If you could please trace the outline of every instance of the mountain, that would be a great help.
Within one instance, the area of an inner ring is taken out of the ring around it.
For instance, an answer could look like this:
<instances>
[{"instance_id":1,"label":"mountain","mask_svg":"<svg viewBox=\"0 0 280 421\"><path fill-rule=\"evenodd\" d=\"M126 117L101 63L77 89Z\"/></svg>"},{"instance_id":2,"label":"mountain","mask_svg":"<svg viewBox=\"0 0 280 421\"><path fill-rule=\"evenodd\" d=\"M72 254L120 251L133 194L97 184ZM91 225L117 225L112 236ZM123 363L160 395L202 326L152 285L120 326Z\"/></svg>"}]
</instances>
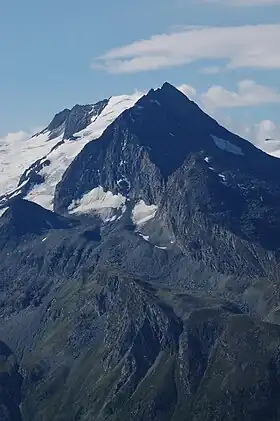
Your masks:
<instances>
[{"instance_id":1,"label":"mountain","mask_svg":"<svg viewBox=\"0 0 280 421\"><path fill-rule=\"evenodd\" d=\"M280 161L224 128L172 85L166 84L141 96L111 98L91 106L79 106L59 112L46 129L27 141L33 153L21 174L14 172L14 189L2 182L2 216L0 220L0 339L15 353L21 375L20 387L12 390L15 405L24 421L88 421L94 419L100 421L223 421L280 421L279 391L280 299L280 182L277 176L280 169ZM7 176L12 173L15 163L11 161L7 168Z\"/></svg>"},{"instance_id":2,"label":"mountain","mask_svg":"<svg viewBox=\"0 0 280 421\"><path fill-rule=\"evenodd\" d=\"M137 102L135 106L121 114L104 132L98 141L89 142L68 168L56 189L53 208L59 212L79 212L88 199L91 209L100 209L100 201L95 193L103 191L102 199L110 194L121 207L127 202L136 212L141 202L148 212L149 207L156 209L161 229L165 229L170 239L176 238L186 253L194 253L202 259L206 257L218 269L226 265L229 272L232 266L239 267L241 263L235 258L236 250L228 246L228 238L219 238L219 246L223 251L223 255L217 254L217 232L210 234L209 223L217 230L226 231L234 237L241 238L247 251L247 243L257 243L269 250L279 249L280 225L278 210L280 186L275 176L279 169L279 161L265 154L248 142L229 132L208 116L184 95L169 84L165 84L161 89L151 91Z\"/></svg>"},{"instance_id":3,"label":"mountain","mask_svg":"<svg viewBox=\"0 0 280 421\"><path fill-rule=\"evenodd\" d=\"M39 235L51 229L64 229L78 222L75 221L71 222L65 218L28 201L16 197L10 204L9 208L5 212L0 220L0 246L4 247L6 242L9 243L13 239L18 240L27 235L31 236L34 235Z\"/></svg>"},{"instance_id":4,"label":"mountain","mask_svg":"<svg viewBox=\"0 0 280 421\"><path fill-rule=\"evenodd\" d=\"M22 421L21 413L19 407L21 400L21 392L22 378L18 370L18 365L14 356L12 352L6 344L0 341L0 356L1 360L0 381L0 419L4 421Z\"/></svg>"},{"instance_id":5,"label":"mountain","mask_svg":"<svg viewBox=\"0 0 280 421\"><path fill-rule=\"evenodd\" d=\"M55 186L60 180L64 172L76 156L89 141L99 137L107 126L121 113L127 108L133 105L140 95L136 94L129 96L124 95L109 98L92 105L75 105L72 110L66 109L56 115L49 125L43 130L20 144L12 142L1 146L0 164L4 169L0 181L0 211L6 207L10 200L16 197L27 198L51 210L53 209L53 197Z\"/></svg>"}]
</instances>

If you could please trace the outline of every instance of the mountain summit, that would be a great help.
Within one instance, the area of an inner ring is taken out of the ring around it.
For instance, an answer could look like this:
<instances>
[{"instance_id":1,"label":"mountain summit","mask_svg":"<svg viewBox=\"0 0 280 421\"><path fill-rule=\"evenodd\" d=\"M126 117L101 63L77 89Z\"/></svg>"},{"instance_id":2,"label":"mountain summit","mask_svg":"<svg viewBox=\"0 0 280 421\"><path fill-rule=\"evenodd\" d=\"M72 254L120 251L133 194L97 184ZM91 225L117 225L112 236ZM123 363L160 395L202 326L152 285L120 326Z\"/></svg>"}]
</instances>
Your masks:
<instances>
[{"instance_id":1,"label":"mountain summit","mask_svg":"<svg viewBox=\"0 0 280 421\"><path fill-rule=\"evenodd\" d=\"M181 166L184 160L189 154L203 150L218 154L217 147L222 151L231 150L231 154L224 155L222 160L227 160L230 166L233 160L247 168L247 158L252 171L266 171L265 177L274 177L275 166L270 159L265 159L261 153L248 142L231 133L222 127L182 93L169 83L165 83L160 89L150 90L144 97L137 93L131 96L124 96L114 97L99 102L93 105L75 105L71 110L66 109L57 114L47 127L24 144L22 151L17 152L23 162L21 166L14 165L12 159L14 155L11 150L11 165L6 168L7 180L6 185L10 187L5 190L5 177L0 192L0 207L5 208L11 198L18 197L26 198L51 210L61 205L54 200L56 188L73 161L86 146L84 154L88 154L90 147L98 149L101 144L100 140L96 146L89 146L93 140L97 139L104 133L102 144L104 150L106 142L104 132L109 133L114 129L121 131L123 126L129 135L135 137L133 149L137 138L140 147L149 150L151 162L159 168L162 177L166 180L168 176ZM115 176L120 180L125 171L120 167ZM127 188L124 176L124 183L119 183L120 189L125 192ZM112 157L113 166L120 162L117 157ZM5 162L9 161L9 154L4 156ZM108 186L115 191L116 187ZM82 194L77 188L77 194ZM93 179L90 184L94 184Z\"/></svg>"},{"instance_id":2,"label":"mountain summit","mask_svg":"<svg viewBox=\"0 0 280 421\"><path fill-rule=\"evenodd\" d=\"M0 415L11 406L24 421L92 421L225 421L279 421L280 407L279 403L280 289L279 265L280 261L280 160L266 154L247 141L227 130L172 85L166 83L160 88L140 95L112 97L94 105L78 106L58 113L47 127L27 141L19 155L22 159L19 172L12 160L14 154L5 149L6 174L1 183L0 252L0 338L16 355L20 367L7 365L7 355L2 358L1 379L6 382L0 394Z\"/></svg>"}]
</instances>

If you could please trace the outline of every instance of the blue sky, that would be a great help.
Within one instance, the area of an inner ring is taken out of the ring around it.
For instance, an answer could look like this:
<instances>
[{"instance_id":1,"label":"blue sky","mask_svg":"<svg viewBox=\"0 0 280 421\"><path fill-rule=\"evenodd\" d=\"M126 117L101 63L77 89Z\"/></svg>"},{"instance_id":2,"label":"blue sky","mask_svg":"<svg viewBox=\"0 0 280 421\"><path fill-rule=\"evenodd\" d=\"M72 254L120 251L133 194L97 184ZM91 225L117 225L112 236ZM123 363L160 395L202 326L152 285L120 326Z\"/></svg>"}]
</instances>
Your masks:
<instances>
[{"instance_id":1,"label":"blue sky","mask_svg":"<svg viewBox=\"0 0 280 421\"><path fill-rule=\"evenodd\" d=\"M129 0L83 0L79 2L70 0L49 0L45 2L34 0L9 0L0 4L0 137L21 130L27 132L47 124L56 112L77 103L91 103L109 96L157 87L167 80L176 85L188 84L186 93L191 92L195 100L216 117L241 133L245 130L252 136L278 135L280 123L280 49L277 38L280 33L280 0L142 0L137 2ZM262 128L268 132L259 133ZM267 122L261 127L263 121Z\"/></svg>"}]
</instances>

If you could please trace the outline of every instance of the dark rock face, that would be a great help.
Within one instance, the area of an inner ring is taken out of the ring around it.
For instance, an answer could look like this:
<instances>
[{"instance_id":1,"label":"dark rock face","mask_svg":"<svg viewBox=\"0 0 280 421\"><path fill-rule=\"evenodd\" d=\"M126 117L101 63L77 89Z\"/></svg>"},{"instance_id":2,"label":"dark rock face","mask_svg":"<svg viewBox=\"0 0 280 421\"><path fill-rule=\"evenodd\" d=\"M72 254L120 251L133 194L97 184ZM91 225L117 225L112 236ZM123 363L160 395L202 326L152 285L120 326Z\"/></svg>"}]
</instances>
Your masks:
<instances>
[{"instance_id":1,"label":"dark rock face","mask_svg":"<svg viewBox=\"0 0 280 421\"><path fill-rule=\"evenodd\" d=\"M148 204L158 204L158 219L168 230L171 236L179 240L182 248L196 259L230 274L242 264L240 257L241 253L248 273L263 275L263 269L255 257L255 250L251 250L251 243L255 244L257 248L276 251L280 246L280 226L279 209L280 183L276 175L280 168L280 162L259 150L248 142L229 132L208 116L195 104L169 84L165 84L162 88L156 91L151 91L132 108L124 112L104 133L99 139L88 144L72 163L57 187L55 197L55 209L59 212L66 212L69 205L88 191L100 185L106 190L122 194L132 201L144 200ZM124 187L120 180L126 182ZM189 246L195 244L195 248Z\"/></svg>"},{"instance_id":2,"label":"dark rock face","mask_svg":"<svg viewBox=\"0 0 280 421\"><path fill-rule=\"evenodd\" d=\"M26 421L91 421L202 421L280 421L279 352L280 342L279 317L280 295L279 261L280 239L280 183L277 177L280 163L222 127L168 83L160 89L150 92L113 122L97 140L88 144L69 167L56 191L54 213L23 200L12 201L8 210L0 219L0 336L16 353L24 379L22 387L11 389L11 378L4 389L18 391L13 397L16 409L21 399L22 418ZM106 223L91 214L69 218L67 209L72 202L97 186L125 196L127 209L122 218ZM51 124L54 131L63 127L69 138L85 125L92 108L77 106L58 115ZM131 217L132 208L139 199L158 206L156 216L143 227L144 238L137 231ZM6 402L1 412L8 414ZM159 247L159 237L166 247Z\"/></svg>"},{"instance_id":3,"label":"dark rock face","mask_svg":"<svg viewBox=\"0 0 280 421\"><path fill-rule=\"evenodd\" d=\"M51 133L49 138L52 139L62 134L65 129L66 122L69 117L71 110L67 109L64 109L64 110L57 114L56 114L54 118L48 126L43 132L47 132L48 131Z\"/></svg>"},{"instance_id":4,"label":"dark rock face","mask_svg":"<svg viewBox=\"0 0 280 421\"><path fill-rule=\"evenodd\" d=\"M118 180L127 180L130 187L127 196L132 199L141 197L148 202L158 203L166 193L166 185L171 175L184 166L185 161L191 158L209 158L215 167L217 173L227 170L229 181L232 177L232 172L241 173L240 179L232 180L237 188L238 182L263 184L263 191L266 187L265 181L275 184L275 172L279 167L279 161L263 153L248 142L229 132L208 116L184 95L169 84L165 84L162 88L156 91L152 90L145 96L140 99L134 107L126 111L109 126L99 140L89 143L69 167L57 189L55 204L56 209L64 211L70 203L92 188L102 185L105 190L118 191L122 192L119 187ZM238 153L231 153L216 146L213 136L235 147ZM257 192L251 192L252 196L259 196L261 184ZM279 195L279 183L275 187L275 194ZM207 173L211 178L211 169Z\"/></svg>"},{"instance_id":5,"label":"dark rock face","mask_svg":"<svg viewBox=\"0 0 280 421\"><path fill-rule=\"evenodd\" d=\"M95 104L81 105L77 104L71 109L65 109L61 112L57 113L49 125L41 132L39 134L50 132L49 139L53 139L58 136L62 134L64 139L71 139L74 134L82 130L87 127L90 123L92 117L101 113L108 103L109 100L106 99Z\"/></svg>"},{"instance_id":6,"label":"dark rock face","mask_svg":"<svg viewBox=\"0 0 280 421\"><path fill-rule=\"evenodd\" d=\"M1 365L0 374L0 421L22 421L21 413L19 407L21 400L21 390L22 378L18 371L18 366L14 357L11 351L6 344L0 341L0 367Z\"/></svg>"},{"instance_id":7,"label":"dark rock face","mask_svg":"<svg viewBox=\"0 0 280 421\"><path fill-rule=\"evenodd\" d=\"M53 229L65 229L77 223L76 221L72 221L47 210L36 204L22 199L15 199L10 205L8 209L4 214L0 221L0 246L1 248L5 247L5 244L11 242L12 240L19 241L22 237L30 235L42 235L43 233Z\"/></svg>"},{"instance_id":8,"label":"dark rock face","mask_svg":"<svg viewBox=\"0 0 280 421\"><path fill-rule=\"evenodd\" d=\"M89 105L83 106L79 105L75 105L70 112L66 120L65 124L64 139L71 139L74 134L82 130L87 127L90 123L93 116L98 116L108 104L108 100L103 100L93 105Z\"/></svg>"},{"instance_id":9,"label":"dark rock face","mask_svg":"<svg viewBox=\"0 0 280 421\"><path fill-rule=\"evenodd\" d=\"M66 109L55 115L54 119L51 122L43 131L34 135L35 136L42 134L48 133L48 139L51 140L57 138L58 136L62 136L62 140L58 141L50 150L47 154L34 162L25 170L21 176L16 189L4 195L0 196L0 209L6 208L15 197L23 199L34 186L44 183L44 176L40 175L40 171L45 167L50 165L50 161L49 156L53 150L57 149L65 143L65 139L75 141L76 138L74 134L86 128L91 122L93 118L97 118L108 104L109 100L106 99L95 104L87 105L75 105L71 110Z\"/></svg>"},{"instance_id":10,"label":"dark rock face","mask_svg":"<svg viewBox=\"0 0 280 421\"><path fill-rule=\"evenodd\" d=\"M208 367L192 404L191 411L193 420L228 420L245 419L250 421L273 420L279 420L279 406L277 402L280 390L279 375L279 326L267 325L254 321L246 316L238 316L231 319L220 340L214 349L210 359Z\"/></svg>"},{"instance_id":11,"label":"dark rock face","mask_svg":"<svg viewBox=\"0 0 280 421\"><path fill-rule=\"evenodd\" d=\"M26 231L16 244L10 239L1 250L1 297L0 314L6 321L0 324L0 335L10 343L20 357L24 381L22 392L22 412L24 420L80 419L139 420L198 420L205 416L209 419L246 420L257 420L258 409L262 414L277 413L279 399L268 393L277 393L277 378L268 379L278 370L277 356L279 331L278 327L255 320L249 316L242 316L239 306L228 301L225 294L216 286L213 292L213 271L209 268L202 273L202 265L195 270L196 262L176 248L167 252L157 249L130 230L126 231L121 224L112 230L98 225L100 221L89 218L75 225L70 223L42 232L33 229L31 237ZM245 397L234 394L237 387L244 389ZM242 294L236 292L232 295L242 304ZM4 215L2 225L10 225L10 218ZM43 221L51 217L42 208ZM226 277L220 274L219 281L225 283ZM272 411L269 395L276 406ZM253 377L247 384L247 378L251 372ZM267 374L271 363L271 375Z\"/></svg>"}]
</instances>

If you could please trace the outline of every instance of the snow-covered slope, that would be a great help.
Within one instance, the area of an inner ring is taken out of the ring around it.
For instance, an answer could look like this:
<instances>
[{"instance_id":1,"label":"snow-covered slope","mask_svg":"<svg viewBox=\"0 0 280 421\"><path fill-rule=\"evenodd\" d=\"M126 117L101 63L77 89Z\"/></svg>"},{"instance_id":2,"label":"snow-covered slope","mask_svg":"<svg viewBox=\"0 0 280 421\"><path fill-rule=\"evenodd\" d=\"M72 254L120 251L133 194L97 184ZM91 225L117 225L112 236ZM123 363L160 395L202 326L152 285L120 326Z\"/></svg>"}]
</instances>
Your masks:
<instances>
[{"instance_id":1,"label":"snow-covered slope","mask_svg":"<svg viewBox=\"0 0 280 421\"><path fill-rule=\"evenodd\" d=\"M123 215L126 209L125 202L126 204L126 198L119 193L115 195L112 192L108 191L105 192L102 186L99 186L84 195L81 200L75 201L69 206L68 210L70 214L89 214L94 213L98 215L102 220L106 222L113 221L117 218L117 213L118 209Z\"/></svg>"},{"instance_id":2,"label":"snow-covered slope","mask_svg":"<svg viewBox=\"0 0 280 421\"><path fill-rule=\"evenodd\" d=\"M0 140L0 197L9 191L15 189L23 172L35 161L49 153L59 140L59 138L55 138L49 141L49 131L24 140L14 140L10 139L4 140Z\"/></svg>"},{"instance_id":3,"label":"snow-covered slope","mask_svg":"<svg viewBox=\"0 0 280 421\"><path fill-rule=\"evenodd\" d=\"M62 124L51 133L49 130L45 130L39 134L19 144L15 142L5 143L0 144L0 203L4 204L6 198L14 197L20 194L48 209L53 209L53 198L56 185L60 181L63 174L74 159L88 142L99 137L110 123L114 121L123 111L133 106L142 95L138 92L132 95L124 95L111 97L105 107L99 114L94 113L88 126L82 130L73 134L70 139L65 138L65 133L61 130ZM31 174L41 177L39 183L31 181ZM28 185L28 192L25 196L21 188ZM25 173L25 177L20 184L20 178ZM60 136L55 136L58 132Z\"/></svg>"}]
</instances>

